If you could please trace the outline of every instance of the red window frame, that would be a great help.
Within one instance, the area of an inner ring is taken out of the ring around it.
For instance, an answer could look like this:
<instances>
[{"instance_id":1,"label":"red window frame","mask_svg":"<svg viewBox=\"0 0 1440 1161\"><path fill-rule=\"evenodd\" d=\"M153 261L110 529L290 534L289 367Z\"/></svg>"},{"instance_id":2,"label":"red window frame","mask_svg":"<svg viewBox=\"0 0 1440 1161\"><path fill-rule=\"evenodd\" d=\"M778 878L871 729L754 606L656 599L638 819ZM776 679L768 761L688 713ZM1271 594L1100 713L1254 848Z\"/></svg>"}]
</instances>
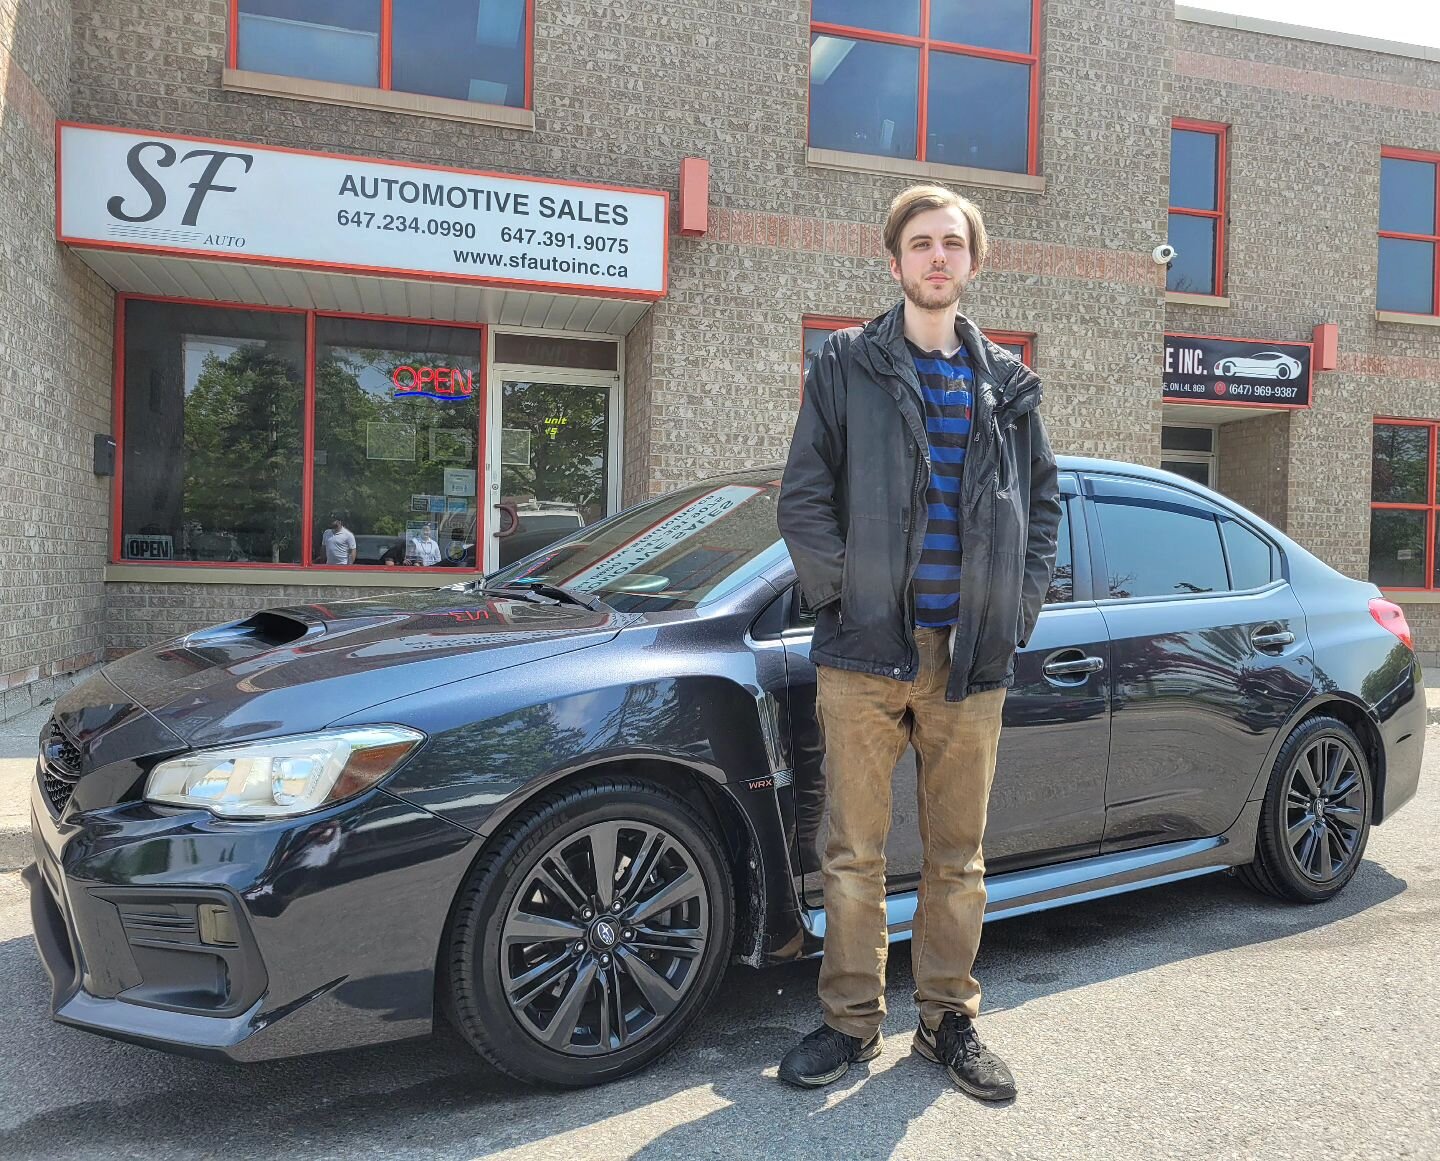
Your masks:
<instances>
[{"instance_id":1,"label":"red window frame","mask_svg":"<svg viewBox=\"0 0 1440 1161\"><path fill-rule=\"evenodd\" d=\"M1440 502L1437 498L1437 454L1440 450L1440 421L1376 416L1372 422L1372 428L1382 426L1426 427L1429 431L1427 474L1427 501L1422 503L1370 501L1370 511L1392 510L1426 512L1424 574L1427 583L1423 586L1384 586L1386 591L1405 592L1440 591L1440 585L1435 584L1435 537L1440 511Z\"/></svg>"},{"instance_id":2,"label":"red window frame","mask_svg":"<svg viewBox=\"0 0 1440 1161\"><path fill-rule=\"evenodd\" d=\"M1430 235L1404 233L1393 231L1377 230L1378 237L1432 243L1434 247L1432 254L1432 311L1429 315L1413 312L1393 312L1398 313L1413 313L1415 317L1426 318L1440 316L1440 154L1397 147L1382 147L1380 157L1428 163L1434 165L1436 173L1436 221L1431 225L1435 232Z\"/></svg>"},{"instance_id":3,"label":"red window frame","mask_svg":"<svg viewBox=\"0 0 1440 1161\"><path fill-rule=\"evenodd\" d=\"M393 42L393 0L380 0L381 7L380 28L380 91L395 91L392 86ZM527 0L524 27L525 43L524 48L525 72L523 109L533 111L533 96L535 0ZM228 26L227 68L238 70L239 0L228 0ZM484 102L465 102L480 105Z\"/></svg>"},{"instance_id":4,"label":"red window frame","mask_svg":"<svg viewBox=\"0 0 1440 1161\"><path fill-rule=\"evenodd\" d=\"M111 482L111 565L185 569L250 569L349 574L357 572L393 572L394 568L382 565L334 565L313 563L316 321L321 317L451 327L475 332L481 370L477 419L477 485L476 566L472 569L453 567L401 566L404 574L482 575L487 527L483 480L486 463L484 438L488 405L487 325L339 311L318 310L128 293L116 295L112 405L114 435L116 442L115 470ZM183 561L139 561L122 558L123 522L123 475L125 443L125 308L130 301L151 301L213 308L219 310L244 310L305 316L305 367L302 456L300 563Z\"/></svg>"},{"instance_id":5,"label":"red window frame","mask_svg":"<svg viewBox=\"0 0 1440 1161\"><path fill-rule=\"evenodd\" d=\"M1167 214L1177 214L1212 219L1215 223L1215 248L1213 266L1213 292L1207 297L1223 297L1225 292L1225 254L1228 216L1228 179L1227 175L1228 125L1180 118L1174 118L1171 125L1172 135L1175 130L1209 134L1216 137L1216 171L1215 175L1216 209L1212 211L1183 207L1167 206Z\"/></svg>"},{"instance_id":6,"label":"red window frame","mask_svg":"<svg viewBox=\"0 0 1440 1161\"><path fill-rule=\"evenodd\" d=\"M834 316L804 315L801 320L801 395L803 399L805 357L804 338L805 331L818 329L834 331L854 326L864 326L869 320ZM1023 332L996 330L987 330L982 332L992 341L998 344L1019 345L1022 350L1021 361L1028 366L1033 366L1035 335Z\"/></svg>"},{"instance_id":7,"label":"red window frame","mask_svg":"<svg viewBox=\"0 0 1440 1161\"><path fill-rule=\"evenodd\" d=\"M919 36L883 32L814 20L811 0L810 35L816 34L919 48L917 120L917 161L926 161L926 142L928 115L928 89L930 54L934 51L1028 65L1030 72L1026 174L1038 175L1039 102L1040 98L1040 46L1043 0L1031 0L1031 52L1023 53L972 46L932 38L929 34L932 0L920 0ZM807 83L807 139L808 135L808 87Z\"/></svg>"}]
</instances>

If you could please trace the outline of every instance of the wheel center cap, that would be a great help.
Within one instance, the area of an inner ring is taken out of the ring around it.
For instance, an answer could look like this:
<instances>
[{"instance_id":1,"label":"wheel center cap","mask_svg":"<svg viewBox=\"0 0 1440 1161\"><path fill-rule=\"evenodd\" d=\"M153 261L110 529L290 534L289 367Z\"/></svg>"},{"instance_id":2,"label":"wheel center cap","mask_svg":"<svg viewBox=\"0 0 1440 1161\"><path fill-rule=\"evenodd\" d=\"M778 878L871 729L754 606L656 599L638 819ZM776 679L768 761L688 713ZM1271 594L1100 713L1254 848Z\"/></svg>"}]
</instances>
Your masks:
<instances>
[{"instance_id":1,"label":"wheel center cap","mask_svg":"<svg viewBox=\"0 0 1440 1161\"><path fill-rule=\"evenodd\" d=\"M1323 820L1325 817L1325 804L1323 800L1317 800L1315 804L1315 812L1317 820Z\"/></svg>"},{"instance_id":2,"label":"wheel center cap","mask_svg":"<svg viewBox=\"0 0 1440 1161\"><path fill-rule=\"evenodd\" d=\"M591 929L591 941L598 948L607 950L613 947L617 940L617 934L613 925L608 921L603 919L596 922Z\"/></svg>"}]
</instances>

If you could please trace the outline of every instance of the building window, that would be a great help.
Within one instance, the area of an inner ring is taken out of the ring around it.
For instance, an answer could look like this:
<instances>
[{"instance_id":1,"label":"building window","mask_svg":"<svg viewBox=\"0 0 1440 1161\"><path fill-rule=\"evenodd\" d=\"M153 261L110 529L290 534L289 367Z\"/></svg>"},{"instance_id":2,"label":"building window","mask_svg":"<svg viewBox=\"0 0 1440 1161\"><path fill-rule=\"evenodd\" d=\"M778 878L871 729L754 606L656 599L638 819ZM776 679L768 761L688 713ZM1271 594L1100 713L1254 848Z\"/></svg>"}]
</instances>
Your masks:
<instances>
[{"instance_id":1,"label":"building window","mask_svg":"<svg viewBox=\"0 0 1440 1161\"><path fill-rule=\"evenodd\" d=\"M1436 571L1436 437L1439 424L1430 421L1377 420L1373 430L1369 581L1382 587L1412 589L1440 589Z\"/></svg>"},{"instance_id":2,"label":"building window","mask_svg":"<svg viewBox=\"0 0 1440 1161\"><path fill-rule=\"evenodd\" d=\"M411 0L399 5L386 0L232 0L230 67L321 81L522 108L530 108L531 0Z\"/></svg>"},{"instance_id":3,"label":"building window","mask_svg":"<svg viewBox=\"0 0 1440 1161\"><path fill-rule=\"evenodd\" d=\"M1440 314L1440 266L1435 259L1440 241L1440 225L1437 221L1437 184L1440 180L1440 156L1411 151L1386 149L1382 151L1381 166L1377 306L1379 310L1426 315Z\"/></svg>"},{"instance_id":4,"label":"building window","mask_svg":"<svg viewBox=\"0 0 1440 1161\"><path fill-rule=\"evenodd\" d=\"M484 392L483 329L473 325L404 323L280 310L124 298L118 396L120 463L114 557L118 561L309 567L338 565L335 537L324 536L337 518L356 540L352 566L415 565L475 569L485 524L477 505Z\"/></svg>"},{"instance_id":5,"label":"building window","mask_svg":"<svg viewBox=\"0 0 1440 1161\"><path fill-rule=\"evenodd\" d=\"M1167 291L1216 296L1223 295L1226 212L1226 126L1178 119L1172 122L1168 239L1177 256L1168 264Z\"/></svg>"},{"instance_id":6,"label":"building window","mask_svg":"<svg viewBox=\"0 0 1440 1161\"><path fill-rule=\"evenodd\" d=\"M1008 172L1036 174L1039 79L1039 0L901 0L883 5L864 0L813 0L811 22L809 143L811 147Z\"/></svg>"},{"instance_id":7,"label":"building window","mask_svg":"<svg viewBox=\"0 0 1440 1161\"><path fill-rule=\"evenodd\" d=\"M811 316L806 316L802 321L802 347L803 355L802 384L827 337L834 331L854 326L863 326L869 320ZM1027 365L1033 365L1034 336L1022 333L1002 331L986 331L987 337L1013 354Z\"/></svg>"}]
</instances>

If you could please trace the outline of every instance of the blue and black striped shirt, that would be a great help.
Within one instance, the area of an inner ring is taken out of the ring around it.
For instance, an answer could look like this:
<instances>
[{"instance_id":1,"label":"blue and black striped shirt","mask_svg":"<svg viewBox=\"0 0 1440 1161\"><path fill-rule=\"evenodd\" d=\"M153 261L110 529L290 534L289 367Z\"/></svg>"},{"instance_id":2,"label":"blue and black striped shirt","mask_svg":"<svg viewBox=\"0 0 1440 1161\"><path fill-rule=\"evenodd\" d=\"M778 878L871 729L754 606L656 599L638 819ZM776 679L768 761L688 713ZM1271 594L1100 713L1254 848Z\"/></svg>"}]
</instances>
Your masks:
<instances>
[{"instance_id":1,"label":"blue and black striped shirt","mask_svg":"<svg viewBox=\"0 0 1440 1161\"><path fill-rule=\"evenodd\" d=\"M926 352L907 340L920 383L931 457L931 476L927 494L928 524L915 581L916 625L927 628L948 627L957 621L961 560L959 491L971 423L974 377L970 359L963 346L948 358L938 351Z\"/></svg>"}]
</instances>

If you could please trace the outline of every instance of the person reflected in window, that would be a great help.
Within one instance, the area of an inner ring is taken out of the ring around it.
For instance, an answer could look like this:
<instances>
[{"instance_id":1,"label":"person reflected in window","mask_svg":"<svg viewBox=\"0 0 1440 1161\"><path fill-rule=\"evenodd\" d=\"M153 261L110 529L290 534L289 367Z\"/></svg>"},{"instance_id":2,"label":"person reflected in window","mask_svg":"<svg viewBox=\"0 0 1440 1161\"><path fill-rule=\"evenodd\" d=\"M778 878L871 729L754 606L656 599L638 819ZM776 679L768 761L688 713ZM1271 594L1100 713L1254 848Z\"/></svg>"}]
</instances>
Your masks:
<instances>
[{"instance_id":1,"label":"person reflected in window","mask_svg":"<svg viewBox=\"0 0 1440 1161\"><path fill-rule=\"evenodd\" d=\"M440 546L433 536L433 525L425 524L417 536L410 538L407 544L407 563L423 567L433 567L438 565L442 558Z\"/></svg>"},{"instance_id":2,"label":"person reflected in window","mask_svg":"<svg viewBox=\"0 0 1440 1161\"><path fill-rule=\"evenodd\" d=\"M356 541L354 535L345 525L340 514L332 514L329 524L322 536L325 561L326 565L348 565L354 563L356 558Z\"/></svg>"}]
</instances>

